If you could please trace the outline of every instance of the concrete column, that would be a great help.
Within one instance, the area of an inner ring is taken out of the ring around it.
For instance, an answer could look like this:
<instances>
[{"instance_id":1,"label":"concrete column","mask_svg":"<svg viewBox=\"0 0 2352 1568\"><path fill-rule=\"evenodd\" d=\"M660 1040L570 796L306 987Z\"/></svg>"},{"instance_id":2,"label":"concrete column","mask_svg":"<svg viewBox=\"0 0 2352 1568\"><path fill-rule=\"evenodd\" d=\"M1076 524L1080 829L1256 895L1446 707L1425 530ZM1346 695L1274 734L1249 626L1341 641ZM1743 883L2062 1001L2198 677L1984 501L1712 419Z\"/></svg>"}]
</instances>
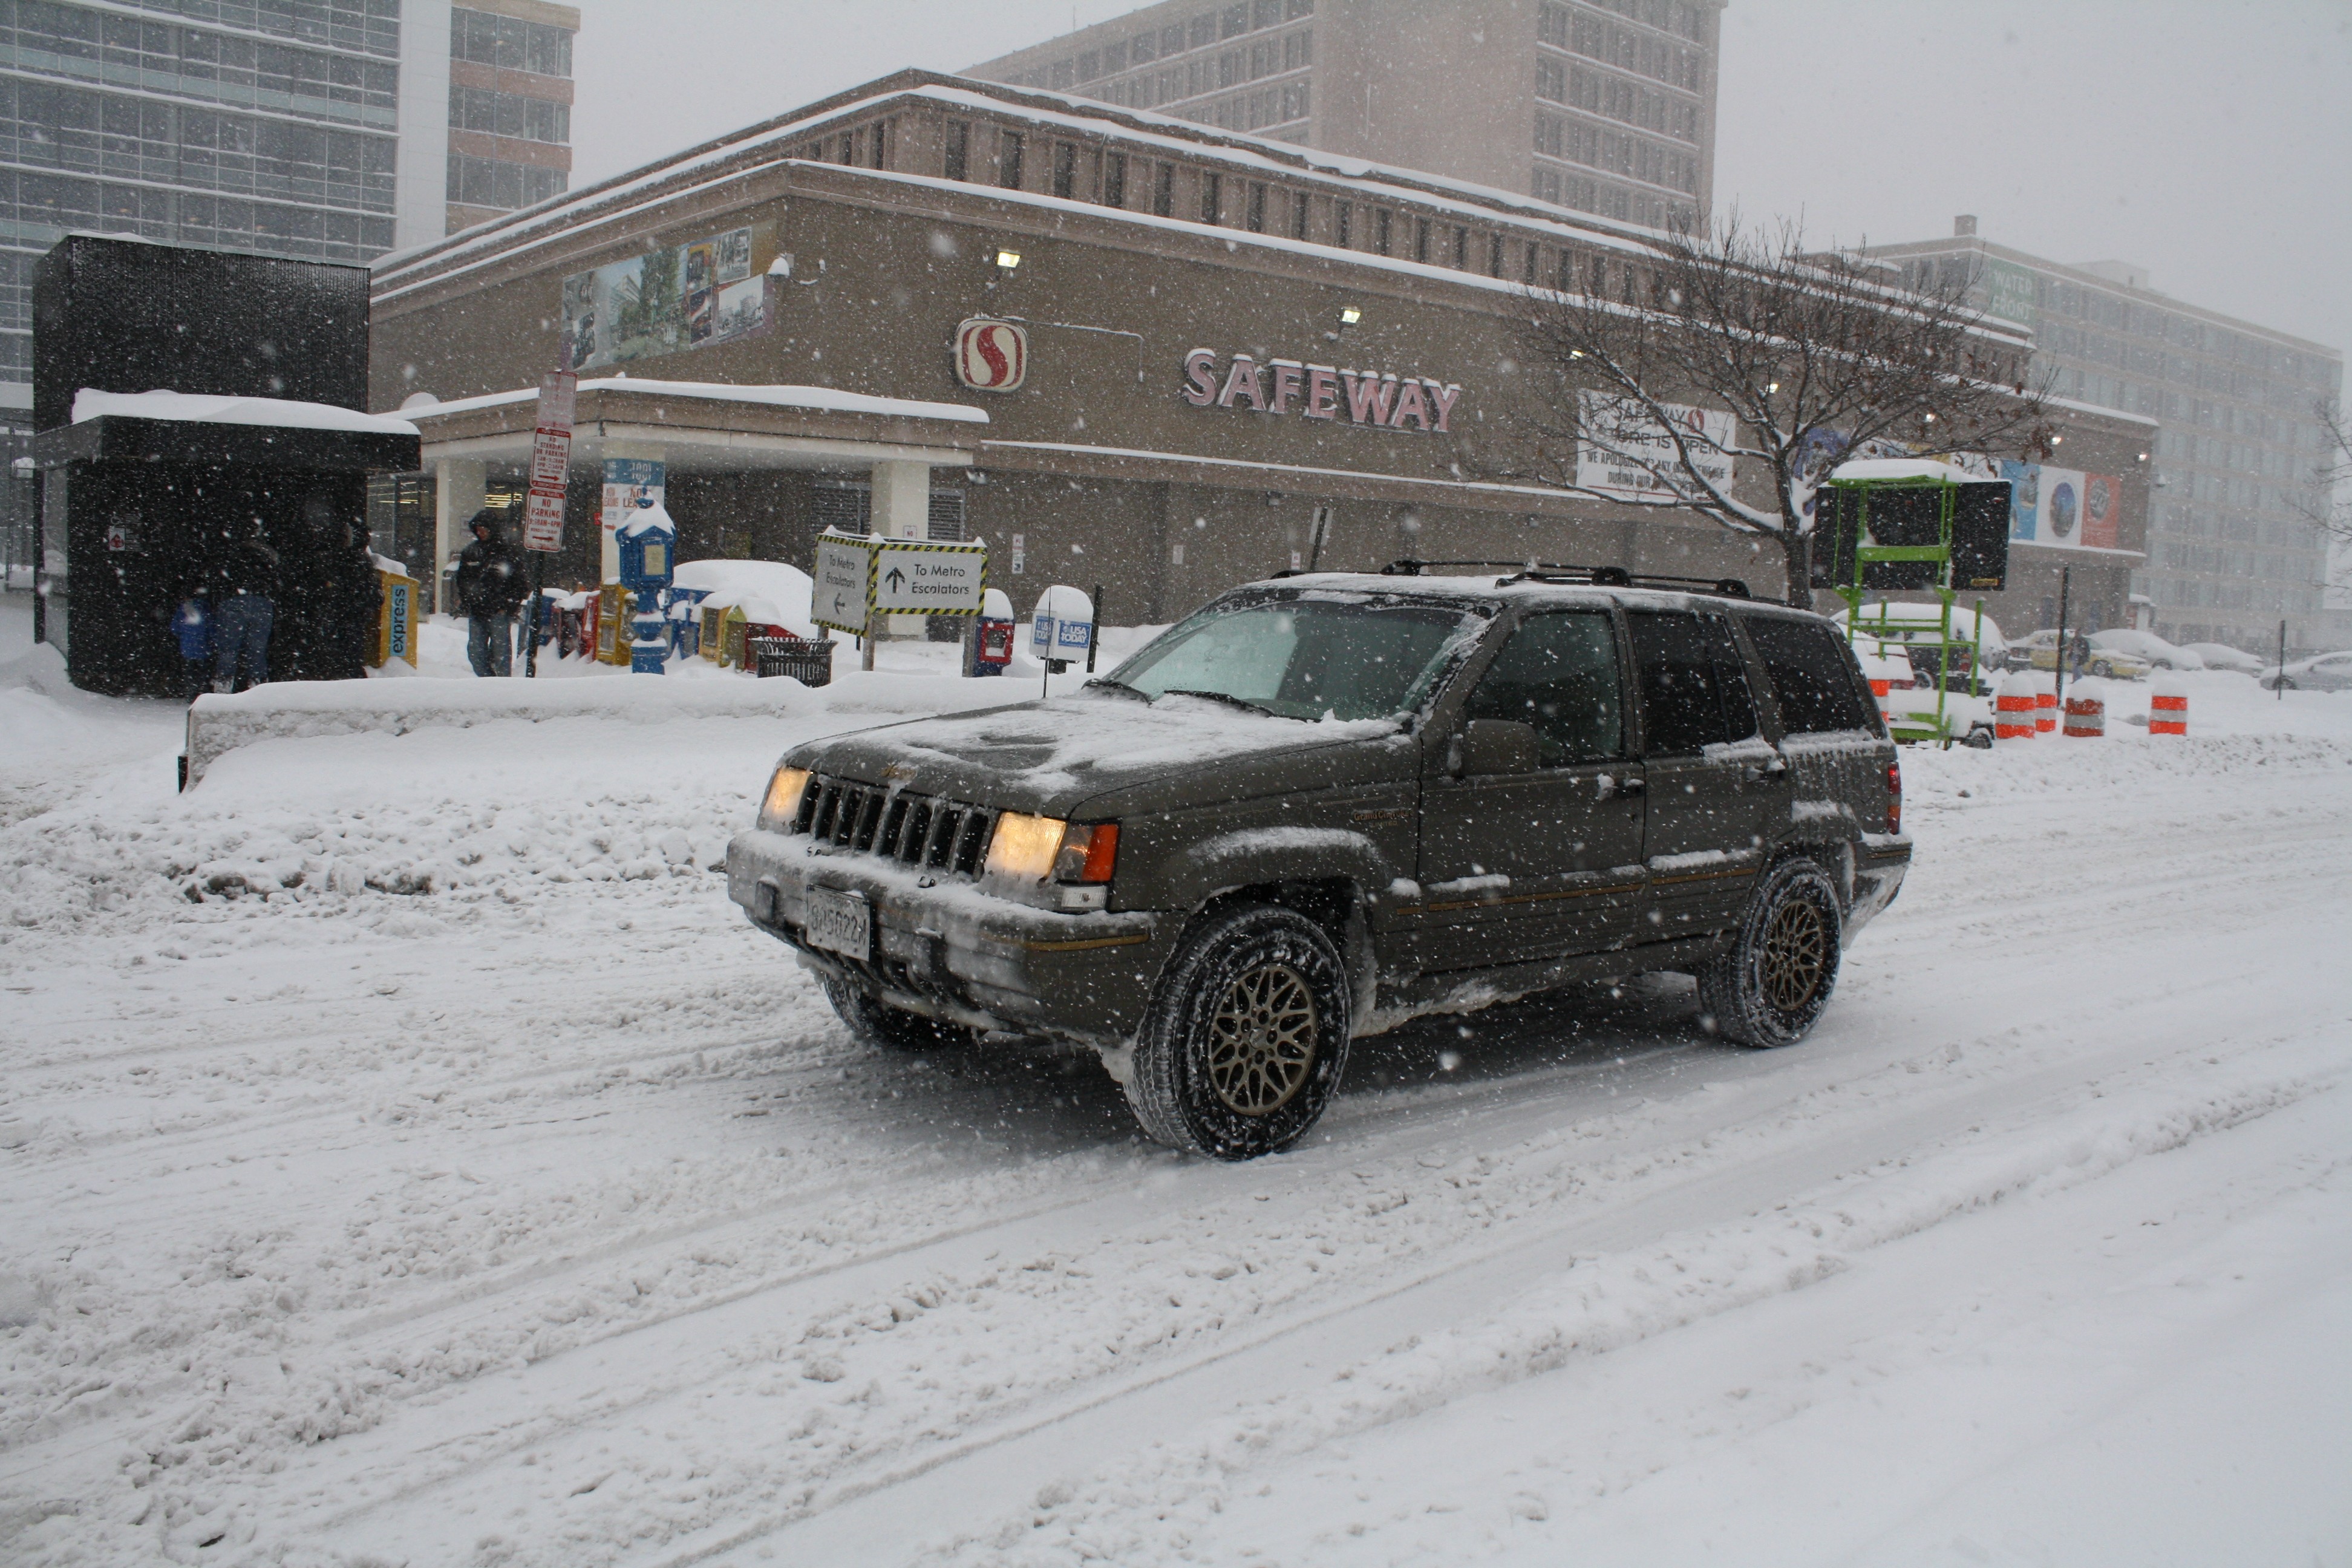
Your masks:
<instances>
[{"instance_id":1,"label":"concrete column","mask_svg":"<svg viewBox=\"0 0 2352 1568\"><path fill-rule=\"evenodd\" d=\"M876 537L899 539L925 539L929 538L929 467L920 462L877 462L872 467L871 524ZM925 630L925 616L896 614L887 617L888 637L918 637Z\"/></svg>"},{"instance_id":2,"label":"concrete column","mask_svg":"<svg viewBox=\"0 0 2352 1568\"><path fill-rule=\"evenodd\" d=\"M434 556L432 565L431 601L437 614L454 614L455 605L447 601L448 583L446 569L450 560L470 542L466 524L483 507L486 495L486 463L478 460L444 459L436 464L436 522Z\"/></svg>"}]
</instances>

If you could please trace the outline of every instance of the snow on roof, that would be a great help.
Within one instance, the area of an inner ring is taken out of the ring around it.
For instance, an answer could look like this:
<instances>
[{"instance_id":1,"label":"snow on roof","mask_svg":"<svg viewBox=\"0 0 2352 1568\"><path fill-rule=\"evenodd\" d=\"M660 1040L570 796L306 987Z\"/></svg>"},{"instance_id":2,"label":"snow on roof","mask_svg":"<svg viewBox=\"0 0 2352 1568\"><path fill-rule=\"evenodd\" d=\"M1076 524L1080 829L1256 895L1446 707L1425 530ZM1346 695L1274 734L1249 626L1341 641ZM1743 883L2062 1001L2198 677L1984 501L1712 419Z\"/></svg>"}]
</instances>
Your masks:
<instances>
[{"instance_id":1,"label":"snow on roof","mask_svg":"<svg viewBox=\"0 0 2352 1568\"><path fill-rule=\"evenodd\" d=\"M1829 475L1830 482L1916 479L1933 479L1951 483L1982 482L1949 464L1931 459L1902 458L1855 459L1840 465Z\"/></svg>"},{"instance_id":2,"label":"snow on roof","mask_svg":"<svg viewBox=\"0 0 2352 1568\"><path fill-rule=\"evenodd\" d=\"M789 563L771 561L719 559L684 562L677 564L672 580L675 587L709 593L703 603L722 607L735 605L745 610L744 619L784 626L799 636L813 638L820 635L810 617L813 585L808 574ZM761 616L751 614L755 605L772 613Z\"/></svg>"},{"instance_id":3,"label":"snow on roof","mask_svg":"<svg viewBox=\"0 0 2352 1568\"><path fill-rule=\"evenodd\" d=\"M378 280L476 253L504 255L530 247L504 244L515 231L551 217L578 216L603 203L656 190L666 183L772 146L784 145L834 122L861 115L887 101L926 98L951 107L999 112L1045 125L1093 132L1108 129L1139 144L1295 177L1383 183L1408 198L1451 210L1510 216L1555 226L1605 247L1652 250L1634 225L1622 230L1518 193L1202 127L1187 121L1006 84L953 83L945 80L881 89L783 120L746 128L603 184L563 193L450 237L376 258ZM583 224L569 220L535 237L535 243L575 236ZM790 159L728 170L722 179L737 179ZM1068 104L1066 111L1038 106L1038 100ZM662 203L685 193L667 190L656 198ZM606 222L625 213L600 214L591 222ZM987 194L1010 197L1021 194L992 188ZM433 271L436 279L466 268ZM1169 134L1153 132L1153 123L1169 126ZM383 300L404 290L392 289L377 296ZM1445 191L1468 199L1449 202Z\"/></svg>"},{"instance_id":4,"label":"snow on roof","mask_svg":"<svg viewBox=\"0 0 2352 1568\"><path fill-rule=\"evenodd\" d=\"M608 390L794 408L980 424L990 422L986 411L968 405L879 396L817 386L699 383L646 379L620 375L579 382L578 393ZM540 395L536 386L447 401L413 410L418 417L437 418L453 414L533 400Z\"/></svg>"},{"instance_id":5,"label":"snow on roof","mask_svg":"<svg viewBox=\"0 0 2352 1568\"><path fill-rule=\"evenodd\" d=\"M657 528L666 530L675 536L677 527L664 506L656 502L651 505L642 505L634 509L627 521L618 528L617 532L621 537L633 537Z\"/></svg>"},{"instance_id":6,"label":"snow on roof","mask_svg":"<svg viewBox=\"0 0 2352 1568\"><path fill-rule=\"evenodd\" d=\"M324 404L280 399L189 394L164 389L126 395L83 387L75 393L71 421L77 424L105 416L413 436L420 434L416 426L405 418L371 414Z\"/></svg>"}]
</instances>

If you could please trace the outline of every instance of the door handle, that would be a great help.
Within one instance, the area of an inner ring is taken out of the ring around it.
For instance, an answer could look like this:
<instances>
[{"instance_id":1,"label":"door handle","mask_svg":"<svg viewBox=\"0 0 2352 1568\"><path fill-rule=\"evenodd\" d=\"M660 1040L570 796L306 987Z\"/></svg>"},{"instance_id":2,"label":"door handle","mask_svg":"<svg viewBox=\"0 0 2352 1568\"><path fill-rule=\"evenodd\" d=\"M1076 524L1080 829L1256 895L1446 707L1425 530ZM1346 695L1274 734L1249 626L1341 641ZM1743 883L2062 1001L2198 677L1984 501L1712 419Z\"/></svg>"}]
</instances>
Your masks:
<instances>
[{"instance_id":1,"label":"door handle","mask_svg":"<svg viewBox=\"0 0 2352 1568\"><path fill-rule=\"evenodd\" d=\"M1783 759L1776 757L1768 763L1744 764L1742 771L1744 783L1754 784L1769 777L1776 778L1785 774L1787 771L1787 764Z\"/></svg>"},{"instance_id":2,"label":"door handle","mask_svg":"<svg viewBox=\"0 0 2352 1568\"><path fill-rule=\"evenodd\" d=\"M1636 774L1618 779L1615 783L1616 793L1627 795L1635 795L1643 794L1645 789L1645 780L1643 776Z\"/></svg>"}]
</instances>

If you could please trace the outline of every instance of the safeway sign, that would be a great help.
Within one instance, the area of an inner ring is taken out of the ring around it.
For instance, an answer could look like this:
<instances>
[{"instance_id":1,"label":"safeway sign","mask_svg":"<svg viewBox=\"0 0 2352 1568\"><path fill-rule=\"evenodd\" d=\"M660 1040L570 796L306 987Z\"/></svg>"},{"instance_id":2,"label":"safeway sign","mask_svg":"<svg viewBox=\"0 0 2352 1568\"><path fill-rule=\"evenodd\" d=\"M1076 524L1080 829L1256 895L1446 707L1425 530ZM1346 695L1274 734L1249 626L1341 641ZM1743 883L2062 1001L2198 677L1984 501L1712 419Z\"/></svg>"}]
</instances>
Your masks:
<instances>
[{"instance_id":1,"label":"safeway sign","mask_svg":"<svg viewBox=\"0 0 2352 1568\"><path fill-rule=\"evenodd\" d=\"M1009 392L1019 388L1025 378L1027 352L1025 329L1013 323L987 318L971 318L959 324L955 350L956 368L961 384L974 390Z\"/></svg>"}]
</instances>

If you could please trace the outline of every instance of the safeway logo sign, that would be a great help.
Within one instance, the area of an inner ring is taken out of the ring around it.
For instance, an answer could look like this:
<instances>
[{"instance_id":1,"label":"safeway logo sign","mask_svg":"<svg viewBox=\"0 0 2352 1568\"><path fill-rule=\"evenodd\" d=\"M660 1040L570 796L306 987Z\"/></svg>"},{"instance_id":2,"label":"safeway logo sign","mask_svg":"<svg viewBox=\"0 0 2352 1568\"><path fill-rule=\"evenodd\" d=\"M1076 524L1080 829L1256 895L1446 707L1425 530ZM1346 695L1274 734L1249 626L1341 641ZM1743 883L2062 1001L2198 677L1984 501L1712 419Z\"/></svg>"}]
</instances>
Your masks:
<instances>
[{"instance_id":1,"label":"safeway logo sign","mask_svg":"<svg viewBox=\"0 0 2352 1568\"><path fill-rule=\"evenodd\" d=\"M1007 392L1019 388L1026 376L1027 347L1025 329L1010 322L984 318L971 318L962 322L958 329L955 357L958 377L963 385L975 390Z\"/></svg>"}]
</instances>

